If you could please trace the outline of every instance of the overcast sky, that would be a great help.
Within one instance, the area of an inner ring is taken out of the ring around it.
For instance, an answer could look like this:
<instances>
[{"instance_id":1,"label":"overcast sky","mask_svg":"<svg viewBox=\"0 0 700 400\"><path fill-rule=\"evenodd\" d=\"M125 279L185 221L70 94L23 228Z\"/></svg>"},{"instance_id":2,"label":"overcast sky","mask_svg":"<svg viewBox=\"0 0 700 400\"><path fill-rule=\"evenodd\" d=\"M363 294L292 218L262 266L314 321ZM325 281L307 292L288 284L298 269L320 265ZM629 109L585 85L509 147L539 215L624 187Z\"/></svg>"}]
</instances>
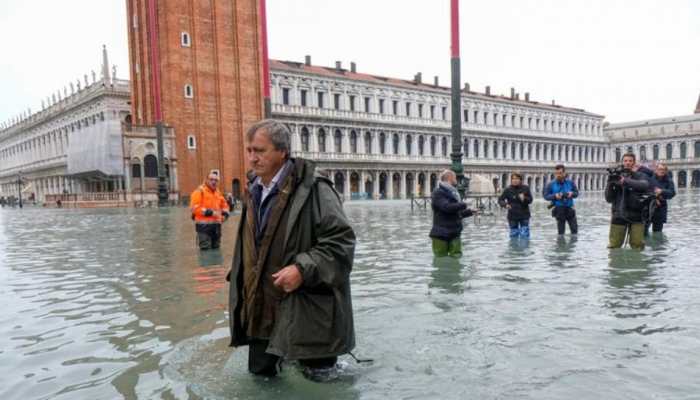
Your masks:
<instances>
[{"instance_id":1,"label":"overcast sky","mask_svg":"<svg viewBox=\"0 0 700 400\"><path fill-rule=\"evenodd\" d=\"M700 0L460 0L462 79L480 92L489 84L493 93L508 94L511 86L522 93L530 91L532 100L558 103L605 115L608 121L616 122L691 114L700 93ZM333 65L337 59L347 66L354 60L361 72L408 79L420 71L428 82L437 74L442 84L449 83L449 0L268 0L270 57L303 62L304 55L310 54L314 64ZM94 69L99 74L102 43L107 45L111 62L118 65L117 77L126 78L128 61L125 0L0 0L0 94L0 122L30 107L35 111L40 108L41 100Z\"/></svg>"}]
</instances>

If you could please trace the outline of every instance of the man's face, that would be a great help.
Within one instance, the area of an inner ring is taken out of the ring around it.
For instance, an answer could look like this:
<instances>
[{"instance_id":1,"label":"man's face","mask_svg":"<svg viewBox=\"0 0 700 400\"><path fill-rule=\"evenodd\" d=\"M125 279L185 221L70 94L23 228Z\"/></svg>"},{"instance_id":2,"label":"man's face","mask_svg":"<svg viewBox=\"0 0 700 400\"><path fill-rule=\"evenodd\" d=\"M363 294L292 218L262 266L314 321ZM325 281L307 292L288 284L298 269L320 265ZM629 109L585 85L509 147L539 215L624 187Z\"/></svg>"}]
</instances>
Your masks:
<instances>
[{"instance_id":1,"label":"man's face","mask_svg":"<svg viewBox=\"0 0 700 400\"><path fill-rule=\"evenodd\" d=\"M246 144L246 150L249 163L256 175L264 180L272 179L285 162L287 152L276 149L266 133L258 130L254 135L251 141Z\"/></svg>"},{"instance_id":2,"label":"man's face","mask_svg":"<svg viewBox=\"0 0 700 400\"><path fill-rule=\"evenodd\" d=\"M447 179L447 181L451 186L456 187L457 185L457 179L455 174L448 174Z\"/></svg>"},{"instance_id":3,"label":"man's face","mask_svg":"<svg viewBox=\"0 0 700 400\"><path fill-rule=\"evenodd\" d=\"M624 156L622 162L623 168L627 169L631 169L633 168L635 164L635 160L634 158L629 156Z\"/></svg>"},{"instance_id":4,"label":"man's face","mask_svg":"<svg viewBox=\"0 0 700 400\"><path fill-rule=\"evenodd\" d=\"M566 174L564 169L555 169L555 174L554 172L555 177L558 181L562 181L566 178L565 177Z\"/></svg>"},{"instance_id":5,"label":"man's face","mask_svg":"<svg viewBox=\"0 0 700 400\"><path fill-rule=\"evenodd\" d=\"M656 169L656 176L660 178L662 178L666 176L668 172L667 167L663 166L658 166Z\"/></svg>"},{"instance_id":6,"label":"man's face","mask_svg":"<svg viewBox=\"0 0 700 400\"><path fill-rule=\"evenodd\" d=\"M511 177L511 185L514 186L519 186L521 183L521 178L516 176L512 176L514 177Z\"/></svg>"},{"instance_id":7,"label":"man's face","mask_svg":"<svg viewBox=\"0 0 700 400\"><path fill-rule=\"evenodd\" d=\"M213 190L214 190L217 188L219 180L219 177L215 174L210 174L208 177L206 182L209 187Z\"/></svg>"}]
</instances>

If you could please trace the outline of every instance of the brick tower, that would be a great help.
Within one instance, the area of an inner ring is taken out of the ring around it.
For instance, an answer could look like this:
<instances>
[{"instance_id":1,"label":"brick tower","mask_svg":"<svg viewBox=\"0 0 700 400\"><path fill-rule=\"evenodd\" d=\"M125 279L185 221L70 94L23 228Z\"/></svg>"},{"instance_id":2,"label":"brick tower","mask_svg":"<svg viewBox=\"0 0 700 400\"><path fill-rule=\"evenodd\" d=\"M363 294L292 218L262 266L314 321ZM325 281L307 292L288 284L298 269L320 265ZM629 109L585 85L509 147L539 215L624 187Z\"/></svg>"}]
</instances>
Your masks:
<instances>
[{"instance_id":1,"label":"brick tower","mask_svg":"<svg viewBox=\"0 0 700 400\"><path fill-rule=\"evenodd\" d=\"M132 89L132 120L134 125L154 125L157 121L158 97L154 91L159 87L160 109L163 124L174 129L178 164L178 182L182 195L188 195L199 185L210 170L219 169L222 177L222 190L227 191L244 183L245 165L243 137L246 128L263 116L262 67L260 16L257 0L220 0L204 2L191 0L127 0L130 70ZM159 74L152 73L151 66L154 59ZM150 26L155 26L155 35L151 34ZM151 21L150 15L155 15L155 21Z\"/></svg>"}]
</instances>

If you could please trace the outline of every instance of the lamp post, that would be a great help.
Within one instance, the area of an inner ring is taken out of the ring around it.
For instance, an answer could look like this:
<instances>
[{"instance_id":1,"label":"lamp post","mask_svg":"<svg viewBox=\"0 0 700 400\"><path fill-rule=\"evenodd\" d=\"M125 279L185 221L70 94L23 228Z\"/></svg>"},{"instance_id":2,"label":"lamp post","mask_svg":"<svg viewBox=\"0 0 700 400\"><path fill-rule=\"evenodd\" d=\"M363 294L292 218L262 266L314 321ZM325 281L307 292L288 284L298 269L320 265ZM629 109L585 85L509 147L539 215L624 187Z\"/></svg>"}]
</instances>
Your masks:
<instances>
[{"instance_id":1,"label":"lamp post","mask_svg":"<svg viewBox=\"0 0 700 400\"><path fill-rule=\"evenodd\" d=\"M22 180L21 171L19 171L18 174L17 184L18 186L18 194L19 208L23 208L22 195Z\"/></svg>"},{"instance_id":2,"label":"lamp post","mask_svg":"<svg viewBox=\"0 0 700 400\"><path fill-rule=\"evenodd\" d=\"M164 124L162 119L161 100L161 94L159 60L158 41L156 21L157 16L156 11L156 0L149 0L148 5L148 31L151 51L150 64L150 68L152 75L152 84L157 146L158 164L158 203L159 207L167 206L168 202L168 190L165 177L164 154Z\"/></svg>"},{"instance_id":3,"label":"lamp post","mask_svg":"<svg viewBox=\"0 0 700 400\"><path fill-rule=\"evenodd\" d=\"M458 185L457 189L463 197L469 184L463 174L461 132L461 103L460 80L460 58L459 35L459 0L451 0L451 95L451 133L452 139L451 168L457 176Z\"/></svg>"}]
</instances>

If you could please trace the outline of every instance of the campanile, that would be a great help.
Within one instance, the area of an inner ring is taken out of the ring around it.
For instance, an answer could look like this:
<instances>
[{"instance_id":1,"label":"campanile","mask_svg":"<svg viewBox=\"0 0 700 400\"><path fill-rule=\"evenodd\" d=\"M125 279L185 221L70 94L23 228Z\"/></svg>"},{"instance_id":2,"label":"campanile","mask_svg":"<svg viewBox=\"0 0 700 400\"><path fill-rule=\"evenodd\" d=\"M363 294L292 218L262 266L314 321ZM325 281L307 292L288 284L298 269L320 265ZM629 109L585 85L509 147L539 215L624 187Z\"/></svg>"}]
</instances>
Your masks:
<instances>
[{"instance_id":1,"label":"campanile","mask_svg":"<svg viewBox=\"0 0 700 400\"><path fill-rule=\"evenodd\" d=\"M178 160L178 179L181 195L188 195L199 185L210 170L219 169L222 177L222 191L232 191L233 183L244 185L245 164L243 138L245 129L263 116L261 23L257 0L127 0L127 12L131 82L132 120L134 125L151 126L157 122L157 103L159 99L162 122L173 129L176 137L176 152Z\"/></svg>"}]
</instances>

